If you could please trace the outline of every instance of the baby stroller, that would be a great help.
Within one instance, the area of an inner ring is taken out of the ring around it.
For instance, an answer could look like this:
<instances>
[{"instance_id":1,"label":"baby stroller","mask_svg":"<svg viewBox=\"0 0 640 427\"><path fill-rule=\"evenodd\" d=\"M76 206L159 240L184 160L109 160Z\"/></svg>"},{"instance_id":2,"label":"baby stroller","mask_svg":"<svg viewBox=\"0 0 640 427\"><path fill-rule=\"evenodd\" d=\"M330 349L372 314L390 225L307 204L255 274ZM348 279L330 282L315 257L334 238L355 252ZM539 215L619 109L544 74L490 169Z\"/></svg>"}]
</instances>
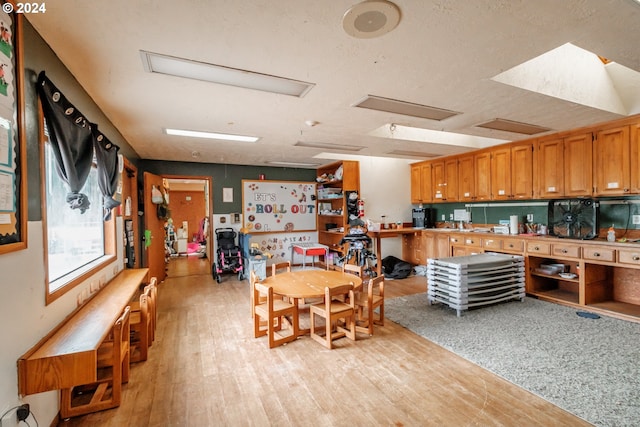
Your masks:
<instances>
[{"instance_id":1,"label":"baby stroller","mask_svg":"<svg viewBox=\"0 0 640 427\"><path fill-rule=\"evenodd\" d=\"M236 238L237 234L235 230L231 228L219 228L215 230L217 245L217 257L212 266L212 274L214 279L219 283L221 282L221 274L226 273L238 273L238 280L243 280L243 267L241 249L236 243Z\"/></svg>"}]
</instances>

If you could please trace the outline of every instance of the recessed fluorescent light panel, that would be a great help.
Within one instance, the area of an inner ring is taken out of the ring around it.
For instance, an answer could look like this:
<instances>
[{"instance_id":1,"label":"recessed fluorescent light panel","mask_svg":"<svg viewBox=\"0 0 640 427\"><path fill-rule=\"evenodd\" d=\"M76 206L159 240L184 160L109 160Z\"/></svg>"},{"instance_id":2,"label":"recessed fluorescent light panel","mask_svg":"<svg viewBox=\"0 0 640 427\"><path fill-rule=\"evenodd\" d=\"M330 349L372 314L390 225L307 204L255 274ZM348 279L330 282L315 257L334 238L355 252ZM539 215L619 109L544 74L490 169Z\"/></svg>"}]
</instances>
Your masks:
<instances>
[{"instance_id":1,"label":"recessed fluorescent light panel","mask_svg":"<svg viewBox=\"0 0 640 427\"><path fill-rule=\"evenodd\" d=\"M552 130L545 127L512 121L500 118L476 125L478 127L509 132L530 135L546 132Z\"/></svg>"},{"instance_id":2,"label":"recessed fluorescent light panel","mask_svg":"<svg viewBox=\"0 0 640 427\"><path fill-rule=\"evenodd\" d=\"M141 57L145 71L150 72L187 78L245 88L299 97L303 97L315 84L250 71L201 62L144 51L140 51Z\"/></svg>"},{"instance_id":3,"label":"recessed fluorescent light panel","mask_svg":"<svg viewBox=\"0 0 640 427\"><path fill-rule=\"evenodd\" d=\"M321 165L318 163L309 163L299 162L277 161L270 161L266 163L268 164L281 166L310 167L315 167Z\"/></svg>"},{"instance_id":4,"label":"recessed fluorescent light panel","mask_svg":"<svg viewBox=\"0 0 640 427\"><path fill-rule=\"evenodd\" d=\"M416 151L400 150L393 150L388 152L387 153L387 154L392 155L421 158L434 158L440 156L439 154L428 153Z\"/></svg>"},{"instance_id":5,"label":"recessed fluorescent light panel","mask_svg":"<svg viewBox=\"0 0 640 427\"><path fill-rule=\"evenodd\" d=\"M167 128L164 132L168 135L182 136L199 138L212 139L231 141L246 142L255 142L259 140L259 137L229 134L211 132L195 131L189 130L173 129Z\"/></svg>"},{"instance_id":6,"label":"recessed fluorescent light panel","mask_svg":"<svg viewBox=\"0 0 640 427\"><path fill-rule=\"evenodd\" d=\"M328 150L346 151L351 152L356 152L361 150L365 148L364 146L344 145L334 144L329 143L311 142L304 142L300 141L295 144L295 146L311 148L318 148Z\"/></svg>"},{"instance_id":7,"label":"recessed fluorescent light panel","mask_svg":"<svg viewBox=\"0 0 640 427\"><path fill-rule=\"evenodd\" d=\"M393 113L439 121L462 113L449 110L397 100L370 95L352 105L352 106Z\"/></svg>"}]
</instances>

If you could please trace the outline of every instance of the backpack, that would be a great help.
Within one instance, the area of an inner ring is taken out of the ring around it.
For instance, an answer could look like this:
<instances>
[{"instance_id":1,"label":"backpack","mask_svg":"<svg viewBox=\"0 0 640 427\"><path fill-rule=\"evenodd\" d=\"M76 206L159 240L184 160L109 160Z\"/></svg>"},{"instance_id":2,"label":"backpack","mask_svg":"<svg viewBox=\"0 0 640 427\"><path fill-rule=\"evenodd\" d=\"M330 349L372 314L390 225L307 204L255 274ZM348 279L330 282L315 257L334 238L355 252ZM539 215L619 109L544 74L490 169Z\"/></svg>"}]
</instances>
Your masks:
<instances>
[{"instance_id":1,"label":"backpack","mask_svg":"<svg viewBox=\"0 0 640 427\"><path fill-rule=\"evenodd\" d=\"M412 270L411 264L396 257L392 256L386 256L382 261L383 271L385 278L394 279L403 279L409 276Z\"/></svg>"}]
</instances>

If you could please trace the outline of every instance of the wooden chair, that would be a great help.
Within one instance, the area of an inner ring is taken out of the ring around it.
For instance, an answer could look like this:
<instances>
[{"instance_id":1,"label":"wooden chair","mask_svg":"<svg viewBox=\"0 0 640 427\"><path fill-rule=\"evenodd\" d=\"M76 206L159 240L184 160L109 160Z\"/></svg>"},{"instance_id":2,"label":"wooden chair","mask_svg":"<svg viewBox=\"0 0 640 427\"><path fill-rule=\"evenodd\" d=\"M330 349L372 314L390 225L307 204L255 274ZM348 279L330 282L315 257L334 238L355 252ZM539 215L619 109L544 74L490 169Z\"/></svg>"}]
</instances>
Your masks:
<instances>
[{"instance_id":1,"label":"wooden chair","mask_svg":"<svg viewBox=\"0 0 640 427\"><path fill-rule=\"evenodd\" d=\"M148 284L143 288L143 294L147 287L151 287L151 291L149 295L148 302L148 307L149 315L151 319L151 325L149 333L150 339L150 346L155 339L155 333L157 325L157 294L158 296L157 287L157 277L152 277ZM140 305L139 294L130 302L131 313L135 313L140 311Z\"/></svg>"},{"instance_id":2,"label":"wooden chair","mask_svg":"<svg viewBox=\"0 0 640 427\"><path fill-rule=\"evenodd\" d=\"M342 271L343 273L352 274L359 276L363 281L363 285L364 283L364 274L365 276L364 267L362 266L358 266L354 264L350 264L344 263L342 266ZM361 286L358 287L353 290L357 291L363 287Z\"/></svg>"},{"instance_id":3,"label":"wooden chair","mask_svg":"<svg viewBox=\"0 0 640 427\"><path fill-rule=\"evenodd\" d=\"M150 302L152 298L152 294L153 290L151 286L146 286L144 291L139 298L139 310L131 313L130 320L130 337L131 357L130 355L131 362L145 361L148 357L148 349L151 345L152 329L153 328L152 315L153 315Z\"/></svg>"},{"instance_id":4,"label":"wooden chair","mask_svg":"<svg viewBox=\"0 0 640 427\"><path fill-rule=\"evenodd\" d=\"M104 343L98 351L97 377L98 381L94 383L67 388L60 390L60 414L63 419L83 415L94 412L117 407L121 404L122 392L122 383L127 383L129 376L130 352L129 340L130 326L130 308L127 306L112 328L111 339Z\"/></svg>"},{"instance_id":5,"label":"wooden chair","mask_svg":"<svg viewBox=\"0 0 640 427\"><path fill-rule=\"evenodd\" d=\"M276 275L277 273L282 271L283 270L287 272L291 272L291 262L289 261L285 261L287 262L282 262L274 264L272 264L272 276Z\"/></svg>"},{"instance_id":6,"label":"wooden chair","mask_svg":"<svg viewBox=\"0 0 640 427\"><path fill-rule=\"evenodd\" d=\"M384 325L384 276L382 275L368 281L361 292L356 293L355 297L356 315L356 331L363 332L373 335L373 324ZM379 308L379 313L378 318L373 317L375 308Z\"/></svg>"},{"instance_id":7,"label":"wooden chair","mask_svg":"<svg viewBox=\"0 0 640 427\"><path fill-rule=\"evenodd\" d=\"M274 297L273 288L259 283L255 283L253 288L254 314L254 337L257 338L268 334L269 349L292 341L296 339L299 334L298 311L298 307L279 298ZM291 334L286 336L280 334L283 325L289 323L291 330ZM291 316L291 324L286 320L286 316ZM266 329L262 324L261 320L266 320ZM266 296L266 302L261 302L262 296Z\"/></svg>"},{"instance_id":8,"label":"wooden chair","mask_svg":"<svg viewBox=\"0 0 640 427\"><path fill-rule=\"evenodd\" d=\"M326 287L324 302L310 306L310 334L311 338L330 349L333 349L333 340L346 336L354 341L356 340L355 319L354 293L352 283L332 288ZM325 319L325 331L324 335L316 334L316 315ZM344 326L342 326L338 320L344 320ZM339 297L344 297L346 302L341 301Z\"/></svg>"}]
</instances>

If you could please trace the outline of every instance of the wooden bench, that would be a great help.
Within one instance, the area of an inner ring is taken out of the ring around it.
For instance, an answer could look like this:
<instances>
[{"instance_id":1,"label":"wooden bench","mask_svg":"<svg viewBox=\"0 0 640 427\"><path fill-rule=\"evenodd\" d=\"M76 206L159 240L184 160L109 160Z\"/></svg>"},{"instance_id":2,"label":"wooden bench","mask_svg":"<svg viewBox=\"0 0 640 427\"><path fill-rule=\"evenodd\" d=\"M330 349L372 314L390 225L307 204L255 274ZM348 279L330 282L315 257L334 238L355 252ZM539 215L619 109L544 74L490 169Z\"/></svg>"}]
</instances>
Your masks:
<instances>
[{"instance_id":1,"label":"wooden bench","mask_svg":"<svg viewBox=\"0 0 640 427\"><path fill-rule=\"evenodd\" d=\"M114 324L130 301L142 282L148 279L148 268L141 269L128 269L121 272L84 305L70 315L57 327L18 360L18 389L21 396L59 389L70 388L74 386L96 382L97 352L101 344L109 334Z\"/></svg>"}]
</instances>

